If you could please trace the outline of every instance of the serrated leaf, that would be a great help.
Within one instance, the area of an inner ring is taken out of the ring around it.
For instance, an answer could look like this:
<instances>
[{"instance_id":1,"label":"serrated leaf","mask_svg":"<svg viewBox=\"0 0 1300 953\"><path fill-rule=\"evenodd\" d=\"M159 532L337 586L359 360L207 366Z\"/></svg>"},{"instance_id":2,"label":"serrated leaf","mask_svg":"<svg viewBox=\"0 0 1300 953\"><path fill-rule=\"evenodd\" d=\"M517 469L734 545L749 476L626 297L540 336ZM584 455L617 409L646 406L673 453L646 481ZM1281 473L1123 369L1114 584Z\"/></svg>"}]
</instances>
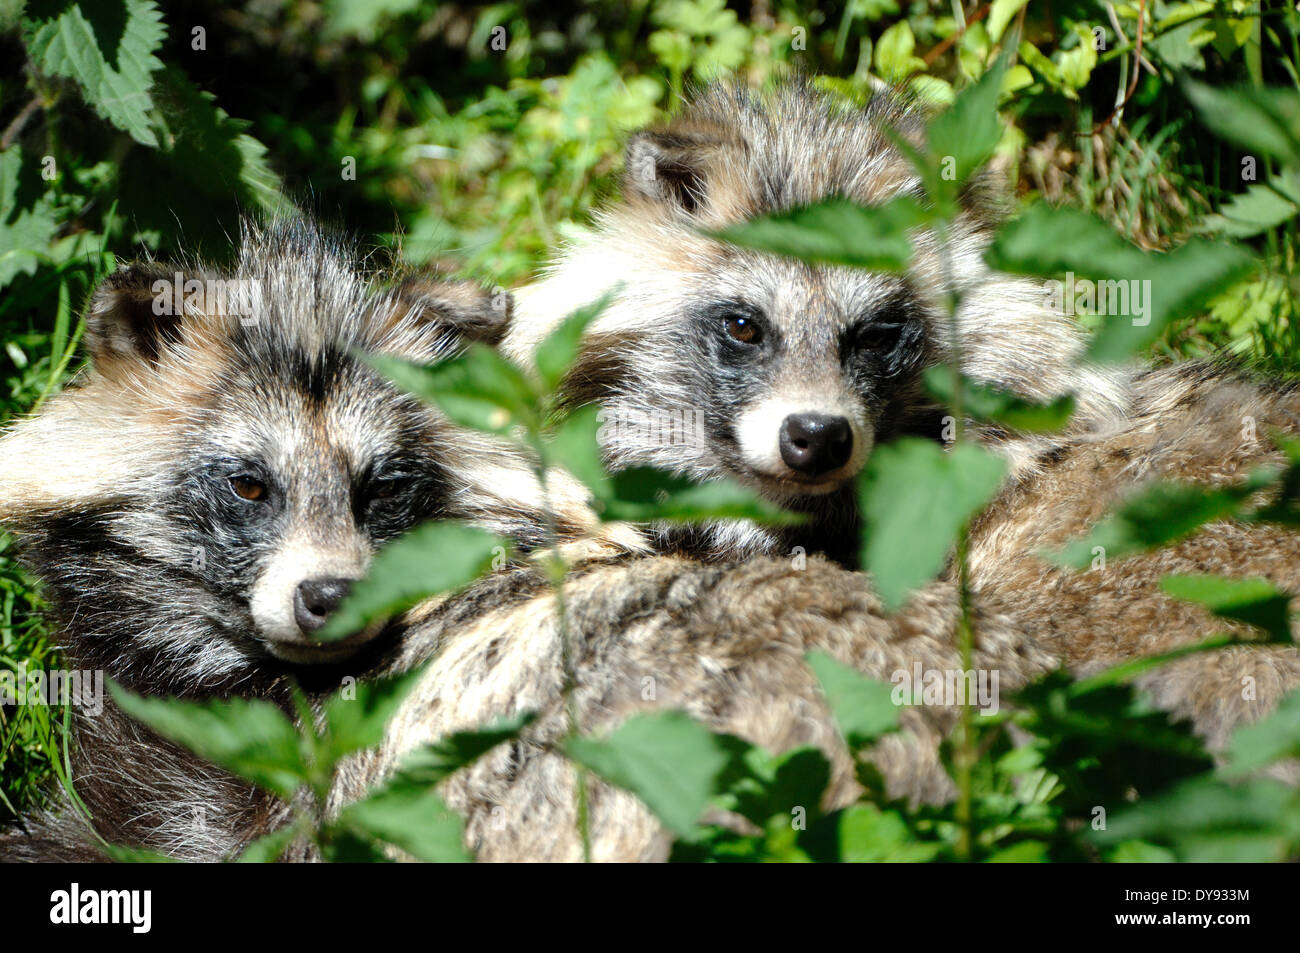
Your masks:
<instances>
[{"instance_id":1,"label":"serrated leaf","mask_svg":"<svg viewBox=\"0 0 1300 953\"><path fill-rule=\"evenodd\" d=\"M88 104L102 117L145 146L156 147L159 142L149 120L154 106L150 93L154 73L164 65L155 55L166 35L160 11L151 0L119 0L115 5L125 10L125 19L120 35L102 38L115 46L104 50L92 22L100 19L103 11L94 6L114 0L94 0L94 5L81 2L64 4L52 18L27 21L27 51L36 69L46 74L66 77L78 83ZM89 18L83 8L90 10Z\"/></svg>"},{"instance_id":2,"label":"serrated leaf","mask_svg":"<svg viewBox=\"0 0 1300 953\"><path fill-rule=\"evenodd\" d=\"M1242 486L1218 488L1168 482L1153 483L1130 495L1096 525L1084 539L1072 541L1059 550L1044 554L1047 559L1060 565L1080 569L1088 568L1095 557L1094 550L1100 546L1106 559L1114 559L1171 543L1191 534L1207 523L1239 515L1243 502L1250 494L1274 481L1276 476L1264 472L1254 475Z\"/></svg>"},{"instance_id":3,"label":"serrated leaf","mask_svg":"<svg viewBox=\"0 0 1300 953\"><path fill-rule=\"evenodd\" d=\"M865 530L861 554L863 568L870 573L883 603L892 611L902 604L909 592L938 575L961 528L992 498L1006 473L1006 461L975 445L958 443L949 453L932 441L905 437L874 449L857 487Z\"/></svg>"},{"instance_id":4,"label":"serrated leaf","mask_svg":"<svg viewBox=\"0 0 1300 953\"><path fill-rule=\"evenodd\" d=\"M1245 192L1234 196L1220 208L1220 214L1208 216L1202 224L1202 230L1237 238L1252 237L1282 224L1297 215L1300 209L1295 203L1284 197L1268 184L1259 183L1249 186Z\"/></svg>"},{"instance_id":5,"label":"serrated leaf","mask_svg":"<svg viewBox=\"0 0 1300 953\"><path fill-rule=\"evenodd\" d=\"M383 738L388 722L424 674L418 669L392 678L370 681L358 681L328 697L324 707L326 730L321 756L332 764L347 754L379 745Z\"/></svg>"},{"instance_id":6,"label":"serrated leaf","mask_svg":"<svg viewBox=\"0 0 1300 953\"><path fill-rule=\"evenodd\" d=\"M601 501L601 519L637 522L661 521L675 523L694 523L712 520L747 520L768 525L795 525L805 520L802 515L788 511L768 502L749 489L732 480L722 479L698 484L658 469L647 467L637 467L620 471L609 478L609 492Z\"/></svg>"},{"instance_id":7,"label":"serrated leaf","mask_svg":"<svg viewBox=\"0 0 1300 953\"><path fill-rule=\"evenodd\" d=\"M0 288L4 287L20 274L34 274L55 235L57 225L55 209L40 173L40 166L35 158L25 159L18 145L0 152L0 237ZM14 362L21 368L25 363L25 358Z\"/></svg>"},{"instance_id":8,"label":"serrated leaf","mask_svg":"<svg viewBox=\"0 0 1300 953\"><path fill-rule=\"evenodd\" d=\"M534 360L544 391L549 394L558 388L579 352L582 336L591 323L602 314L619 292L619 287L607 291L600 299L575 311L564 319L559 326L544 339L536 350Z\"/></svg>"},{"instance_id":9,"label":"serrated leaf","mask_svg":"<svg viewBox=\"0 0 1300 953\"><path fill-rule=\"evenodd\" d=\"M461 356L429 368L386 355L362 355L365 360L403 389L436 405L455 423L474 429L501 435L519 424L527 425L536 419L538 399L531 385L522 373L492 349L475 343Z\"/></svg>"},{"instance_id":10,"label":"serrated leaf","mask_svg":"<svg viewBox=\"0 0 1300 953\"><path fill-rule=\"evenodd\" d=\"M636 795L668 828L681 835L689 834L713 793L715 780L731 759L723 743L703 726L678 711L634 716L624 723L606 740L572 737L564 745L569 756L607 781Z\"/></svg>"},{"instance_id":11,"label":"serrated leaf","mask_svg":"<svg viewBox=\"0 0 1300 953\"><path fill-rule=\"evenodd\" d=\"M235 698L223 701L196 702L137 696L110 680L109 687L115 701L130 716L146 724L159 734L187 748L202 757L285 798L289 798L308 777L308 767L304 759L298 729L279 708L266 701Z\"/></svg>"},{"instance_id":12,"label":"serrated leaf","mask_svg":"<svg viewBox=\"0 0 1300 953\"><path fill-rule=\"evenodd\" d=\"M930 160L938 165L940 172L939 180L951 195L992 157L1001 139L1003 127L997 109L1007 62L1005 53L974 83L959 92L952 106L934 118L928 125L926 135Z\"/></svg>"},{"instance_id":13,"label":"serrated leaf","mask_svg":"<svg viewBox=\"0 0 1300 953\"><path fill-rule=\"evenodd\" d=\"M1256 723L1239 727L1233 733L1228 750L1228 762L1220 773L1227 778L1240 778L1284 758L1300 758L1300 690L1294 689L1283 697L1274 711Z\"/></svg>"},{"instance_id":14,"label":"serrated leaf","mask_svg":"<svg viewBox=\"0 0 1300 953\"><path fill-rule=\"evenodd\" d=\"M408 753L403 760L390 787L405 784L427 787L437 784L455 772L469 765L498 745L517 739L521 731L535 719L535 713L526 712L498 720L481 729L457 732Z\"/></svg>"},{"instance_id":15,"label":"serrated leaf","mask_svg":"<svg viewBox=\"0 0 1300 953\"><path fill-rule=\"evenodd\" d=\"M365 579L355 586L317 636L324 641L336 640L358 631L375 621L389 617L412 606L424 598L461 588L489 570L494 560L506 557L510 551L509 542L483 529L453 522L437 522L422 525L384 547L375 557Z\"/></svg>"},{"instance_id":16,"label":"serrated leaf","mask_svg":"<svg viewBox=\"0 0 1300 953\"><path fill-rule=\"evenodd\" d=\"M808 653L806 660L816 676L840 731L851 750L857 751L875 742L881 735L898 730L900 711L893 699L893 688L890 684L870 679L822 651Z\"/></svg>"},{"instance_id":17,"label":"serrated leaf","mask_svg":"<svg viewBox=\"0 0 1300 953\"><path fill-rule=\"evenodd\" d=\"M339 826L396 846L422 862L467 862L472 859L463 844L463 827L460 818L431 790L404 786L394 789L382 789L345 808L339 818Z\"/></svg>"},{"instance_id":18,"label":"serrated leaf","mask_svg":"<svg viewBox=\"0 0 1300 953\"><path fill-rule=\"evenodd\" d=\"M1260 629L1269 634L1274 642L1291 642L1289 607L1292 595L1278 589L1265 579L1233 579L1212 575L1174 575L1163 577L1160 588L1173 597L1202 605L1217 617L1242 622Z\"/></svg>"},{"instance_id":19,"label":"serrated leaf","mask_svg":"<svg viewBox=\"0 0 1300 953\"><path fill-rule=\"evenodd\" d=\"M1300 95L1293 89L1240 87L1229 89L1220 89L1187 79L1183 85L1188 98L1196 109L1201 120L1216 134L1249 150L1278 159L1287 165L1300 165Z\"/></svg>"},{"instance_id":20,"label":"serrated leaf","mask_svg":"<svg viewBox=\"0 0 1300 953\"><path fill-rule=\"evenodd\" d=\"M963 395L962 408L964 413L977 419L995 422L1022 432L1051 432L1059 430L1067 423L1075 408L1075 398L1071 395L1065 395L1047 404L1031 402L1009 393L962 376ZM925 384L930 393L946 404L952 405L956 392L954 370L945 364L928 368L925 374Z\"/></svg>"},{"instance_id":21,"label":"serrated leaf","mask_svg":"<svg viewBox=\"0 0 1300 953\"><path fill-rule=\"evenodd\" d=\"M908 231L928 221L927 213L911 197L898 197L878 206L867 207L834 197L773 215L764 216L718 231L706 232L713 237L744 247L812 262L842 265L875 270L902 270L912 254Z\"/></svg>"},{"instance_id":22,"label":"serrated leaf","mask_svg":"<svg viewBox=\"0 0 1300 953\"><path fill-rule=\"evenodd\" d=\"M1128 313L1109 313L1090 345L1088 357L1101 362L1123 361L1156 338L1172 322L1207 310L1210 300L1253 271L1258 263L1242 249L1196 240L1164 254L1146 254L1123 239L1105 222L1079 210L1036 204L1001 229L984 257L991 267L1006 272L1043 276L1072 275L1075 282L1080 279L1113 283L1105 287L1108 303L1118 298ZM1062 297L1068 297L1068 287L1061 285Z\"/></svg>"}]
</instances>

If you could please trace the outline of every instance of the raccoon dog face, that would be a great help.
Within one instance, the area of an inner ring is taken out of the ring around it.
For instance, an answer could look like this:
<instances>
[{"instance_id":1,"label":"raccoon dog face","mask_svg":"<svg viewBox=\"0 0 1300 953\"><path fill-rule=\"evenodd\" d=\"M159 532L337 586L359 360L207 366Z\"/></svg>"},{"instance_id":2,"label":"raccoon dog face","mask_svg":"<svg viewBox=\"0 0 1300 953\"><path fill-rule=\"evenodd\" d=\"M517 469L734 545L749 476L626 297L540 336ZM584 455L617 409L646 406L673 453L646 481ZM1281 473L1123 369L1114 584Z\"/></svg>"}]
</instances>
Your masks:
<instances>
[{"instance_id":1,"label":"raccoon dog face","mask_svg":"<svg viewBox=\"0 0 1300 953\"><path fill-rule=\"evenodd\" d=\"M515 453L487 437L458 430L420 400L400 392L358 357L358 352L385 353L427 363L451 354L466 339L493 340L507 321L507 306L468 286L412 279L389 291L370 290L348 252L302 223L263 232L249 228L238 265L229 272L142 265L119 271L95 293L85 324L93 366L83 381L6 437L0 473L0 519L19 533L33 568L46 583L78 654L103 657L110 671L159 679L236 680L249 662L268 655L291 662L329 662L349 654L376 634L372 629L340 642L322 643L315 636L380 545L426 519L463 518L517 535L527 547L536 524L520 502L528 497L528 471Z\"/></svg>"},{"instance_id":2,"label":"raccoon dog face","mask_svg":"<svg viewBox=\"0 0 1300 953\"><path fill-rule=\"evenodd\" d=\"M943 414L919 386L923 369L946 358L955 333L966 373L1029 397L1050 397L1077 388L1078 333L1066 319L1045 309L1042 290L1032 282L990 274L980 256L991 234L991 187L980 179L967 186L963 213L950 231L948 263L962 301L954 330L946 313L943 263L933 235L913 235L914 259L904 275L812 265L720 244L704 232L835 196L870 206L921 190L919 179L884 130L920 140L920 116L887 94L861 108L847 105L799 82L761 94L726 84L705 89L669 126L634 136L627 148L623 203L599 213L594 231L570 248L542 281L522 293L504 348L523 362L563 315L617 287L610 307L591 325L583 357L568 379L572 400L604 404L606 449L615 467L649 463L702 480L731 475L749 483L774 500L838 520L849 505L847 487L877 443L908 432L940 438ZM1085 388L1080 402L1106 403L1108 391L1098 383Z\"/></svg>"}]
</instances>

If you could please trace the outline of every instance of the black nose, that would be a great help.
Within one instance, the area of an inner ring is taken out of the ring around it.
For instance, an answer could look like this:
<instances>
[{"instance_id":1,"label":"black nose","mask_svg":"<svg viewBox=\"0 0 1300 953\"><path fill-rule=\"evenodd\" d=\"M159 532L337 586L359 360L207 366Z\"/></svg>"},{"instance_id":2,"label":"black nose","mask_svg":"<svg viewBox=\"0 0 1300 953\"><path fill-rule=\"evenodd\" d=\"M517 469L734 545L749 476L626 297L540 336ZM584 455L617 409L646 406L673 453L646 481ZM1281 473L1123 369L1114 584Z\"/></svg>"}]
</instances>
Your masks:
<instances>
[{"instance_id":1,"label":"black nose","mask_svg":"<svg viewBox=\"0 0 1300 953\"><path fill-rule=\"evenodd\" d=\"M851 457L853 436L849 421L845 417L811 413L789 415L782 424L779 443L782 460L793 470L813 476L829 472L843 465Z\"/></svg>"},{"instance_id":2,"label":"black nose","mask_svg":"<svg viewBox=\"0 0 1300 953\"><path fill-rule=\"evenodd\" d=\"M330 614L343 600L348 594L354 580L341 578L321 578L305 580L298 585L295 595L295 620L304 633L311 634L324 626Z\"/></svg>"}]
</instances>

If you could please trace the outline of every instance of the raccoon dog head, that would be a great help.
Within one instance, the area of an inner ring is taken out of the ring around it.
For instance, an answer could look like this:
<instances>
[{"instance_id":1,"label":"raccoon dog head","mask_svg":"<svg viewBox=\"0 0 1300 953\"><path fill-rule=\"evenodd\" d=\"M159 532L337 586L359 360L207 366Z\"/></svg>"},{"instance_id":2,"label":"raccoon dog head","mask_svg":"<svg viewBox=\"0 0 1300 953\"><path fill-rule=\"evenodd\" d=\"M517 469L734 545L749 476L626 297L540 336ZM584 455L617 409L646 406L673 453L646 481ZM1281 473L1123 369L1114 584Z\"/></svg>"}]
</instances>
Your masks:
<instances>
[{"instance_id":1,"label":"raccoon dog head","mask_svg":"<svg viewBox=\"0 0 1300 953\"><path fill-rule=\"evenodd\" d=\"M93 296L85 321L92 366L83 379L4 439L0 477L0 519L19 533L32 568L45 580L77 654L103 659L118 676L218 681L238 678L249 662L269 655L292 663L333 661L356 650L374 631L329 644L316 635L380 545L429 518L460 518L514 535L526 546L537 541L537 521L527 508L530 471L516 453L489 437L455 428L424 402L399 391L358 357L358 352L391 354L428 364L452 353L466 340L495 341L508 319L508 302L471 286L413 278L385 291L372 291L349 252L304 223L262 231L249 227L237 266L221 271L150 264L128 267L108 279Z\"/></svg>"},{"instance_id":2,"label":"raccoon dog head","mask_svg":"<svg viewBox=\"0 0 1300 953\"><path fill-rule=\"evenodd\" d=\"M607 450L615 465L649 464L672 468L699 479L736 476L779 502L815 509L858 474L874 445L902 433L940 434L942 415L920 388L921 372L950 352L951 331L946 314L941 266L933 236L915 236L916 257L905 275L810 265L713 241L701 232L835 196L871 206L922 189L914 170L884 132L886 126L916 140L921 136L921 117L889 95L878 96L864 108L848 105L799 82L762 94L726 84L707 89L669 126L635 135L627 147L623 203L598 214L595 231L570 248L545 279L523 293L504 348L522 361L562 316L621 283L621 290L589 331L584 355L570 376L571 398L605 404ZM1042 292L1033 283L989 274L980 257L990 234L992 188L979 179L966 188L965 211L951 232L951 268L963 295L958 324L966 372L1032 397L1073 390L1077 333L1063 317L1045 311Z\"/></svg>"}]
</instances>

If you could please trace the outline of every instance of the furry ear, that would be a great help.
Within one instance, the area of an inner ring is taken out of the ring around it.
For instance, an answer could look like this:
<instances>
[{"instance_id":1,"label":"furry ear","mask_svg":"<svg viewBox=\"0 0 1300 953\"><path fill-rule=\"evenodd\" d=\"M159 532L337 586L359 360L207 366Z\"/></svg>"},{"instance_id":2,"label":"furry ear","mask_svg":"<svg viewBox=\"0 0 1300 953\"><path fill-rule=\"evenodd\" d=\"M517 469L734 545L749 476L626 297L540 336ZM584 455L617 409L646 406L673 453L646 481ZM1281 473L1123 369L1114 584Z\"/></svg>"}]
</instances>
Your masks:
<instances>
[{"instance_id":1,"label":"furry ear","mask_svg":"<svg viewBox=\"0 0 1300 953\"><path fill-rule=\"evenodd\" d=\"M503 289L486 290L471 281L445 281L429 276L415 276L402 282L393 292L394 304L391 313L393 322L412 321L436 331L440 344L460 345L476 342L496 346L506 334L513 311L513 296Z\"/></svg>"},{"instance_id":2,"label":"furry ear","mask_svg":"<svg viewBox=\"0 0 1300 953\"><path fill-rule=\"evenodd\" d=\"M639 132L630 139L626 148L623 187L625 199L640 199L669 204L693 215L706 202L710 176L728 142L720 133L705 126L678 123L660 131Z\"/></svg>"},{"instance_id":3,"label":"furry ear","mask_svg":"<svg viewBox=\"0 0 1300 953\"><path fill-rule=\"evenodd\" d=\"M186 280L179 269L156 263L127 265L105 280L93 294L86 315L85 339L94 365L101 372L111 374L117 369L136 367L156 362L163 347L180 340L183 306L178 307L183 291L176 287L178 273L182 283Z\"/></svg>"}]
</instances>

